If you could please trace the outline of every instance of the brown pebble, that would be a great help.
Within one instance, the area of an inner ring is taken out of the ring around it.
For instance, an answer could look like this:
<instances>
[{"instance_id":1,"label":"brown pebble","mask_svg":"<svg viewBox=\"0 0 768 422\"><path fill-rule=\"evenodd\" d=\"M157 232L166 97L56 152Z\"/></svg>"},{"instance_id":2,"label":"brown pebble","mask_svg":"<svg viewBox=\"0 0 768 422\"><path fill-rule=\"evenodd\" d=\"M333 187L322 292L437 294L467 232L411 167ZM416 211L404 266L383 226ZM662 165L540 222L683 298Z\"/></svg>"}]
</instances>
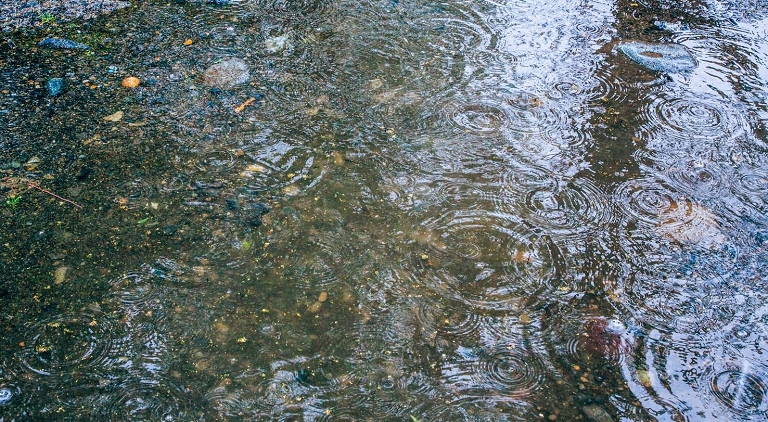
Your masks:
<instances>
[{"instance_id":1,"label":"brown pebble","mask_svg":"<svg viewBox=\"0 0 768 422\"><path fill-rule=\"evenodd\" d=\"M315 302L309 306L308 311L311 313L315 313L319 312L322 306L322 303L318 301Z\"/></svg>"},{"instance_id":2,"label":"brown pebble","mask_svg":"<svg viewBox=\"0 0 768 422\"><path fill-rule=\"evenodd\" d=\"M126 88L135 88L139 86L140 85L140 81L138 78L131 76L124 78L121 83L122 86Z\"/></svg>"},{"instance_id":3,"label":"brown pebble","mask_svg":"<svg viewBox=\"0 0 768 422\"><path fill-rule=\"evenodd\" d=\"M328 297L328 293L326 291L322 291L319 295L318 300L320 302L324 302L326 301Z\"/></svg>"},{"instance_id":4,"label":"brown pebble","mask_svg":"<svg viewBox=\"0 0 768 422\"><path fill-rule=\"evenodd\" d=\"M58 285L62 283L66 280L67 273L70 269L70 267L64 266L56 268L54 275L54 284Z\"/></svg>"},{"instance_id":5,"label":"brown pebble","mask_svg":"<svg viewBox=\"0 0 768 422\"><path fill-rule=\"evenodd\" d=\"M557 419L557 415L555 414L551 414L548 416L548 420L553 421Z\"/></svg>"}]
</instances>

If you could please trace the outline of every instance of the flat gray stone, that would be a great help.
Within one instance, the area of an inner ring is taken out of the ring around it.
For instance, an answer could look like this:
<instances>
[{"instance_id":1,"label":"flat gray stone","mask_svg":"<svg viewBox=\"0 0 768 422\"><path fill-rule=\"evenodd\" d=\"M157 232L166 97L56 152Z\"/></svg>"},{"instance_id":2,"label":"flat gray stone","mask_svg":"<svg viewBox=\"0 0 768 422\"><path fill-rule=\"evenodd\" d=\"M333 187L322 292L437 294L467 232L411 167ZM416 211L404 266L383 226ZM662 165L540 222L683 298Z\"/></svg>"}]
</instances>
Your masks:
<instances>
[{"instance_id":1,"label":"flat gray stone","mask_svg":"<svg viewBox=\"0 0 768 422\"><path fill-rule=\"evenodd\" d=\"M229 89L241 84L249 82L251 78L248 66L244 61L238 58L233 58L214 64L207 68L204 74L204 81L205 85L216 88Z\"/></svg>"},{"instance_id":2,"label":"flat gray stone","mask_svg":"<svg viewBox=\"0 0 768 422\"><path fill-rule=\"evenodd\" d=\"M613 419L609 413L603 408L599 406L595 405L589 405L587 406L583 406L582 410L589 420L593 422L613 422Z\"/></svg>"},{"instance_id":3,"label":"flat gray stone","mask_svg":"<svg viewBox=\"0 0 768 422\"><path fill-rule=\"evenodd\" d=\"M697 62L684 46L678 44L668 43L662 44L638 42L637 41L621 43L617 49L631 60L651 70L668 73L681 73L690 71L697 67Z\"/></svg>"}]
</instances>

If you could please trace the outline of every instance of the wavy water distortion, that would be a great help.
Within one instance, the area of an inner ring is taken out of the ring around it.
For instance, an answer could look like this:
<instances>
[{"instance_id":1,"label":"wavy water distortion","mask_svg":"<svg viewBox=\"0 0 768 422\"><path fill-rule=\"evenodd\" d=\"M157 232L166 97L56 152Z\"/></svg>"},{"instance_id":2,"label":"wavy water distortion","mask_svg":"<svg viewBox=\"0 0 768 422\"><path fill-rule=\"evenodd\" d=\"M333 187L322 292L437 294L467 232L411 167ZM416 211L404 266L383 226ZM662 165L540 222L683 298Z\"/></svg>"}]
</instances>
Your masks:
<instances>
[{"instance_id":1,"label":"wavy water distortion","mask_svg":"<svg viewBox=\"0 0 768 422\"><path fill-rule=\"evenodd\" d=\"M739 421L768 419L768 130L767 12L761 2L485 1L190 0L141 2L92 20L63 22L52 2L40 2L39 23L0 37L0 196L0 420L433 421ZM21 6L0 6L2 27L17 27L15 17Z\"/></svg>"}]
</instances>

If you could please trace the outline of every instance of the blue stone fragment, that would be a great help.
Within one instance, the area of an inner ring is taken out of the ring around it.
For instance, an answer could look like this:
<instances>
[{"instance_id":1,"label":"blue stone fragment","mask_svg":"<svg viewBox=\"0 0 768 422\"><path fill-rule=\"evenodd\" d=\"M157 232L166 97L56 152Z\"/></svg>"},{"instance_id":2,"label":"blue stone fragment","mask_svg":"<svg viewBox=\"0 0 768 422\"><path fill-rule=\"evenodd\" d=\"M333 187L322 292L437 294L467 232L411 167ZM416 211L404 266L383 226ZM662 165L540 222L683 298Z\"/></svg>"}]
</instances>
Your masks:
<instances>
[{"instance_id":1,"label":"blue stone fragment","mask_svg":"<svg viewBox=\"0 0 768 422\"><path fill-rule=\"evenodd\" d=\"M684 46L677 44L655 44L639 42L627 42L619 45L617 49L631 60L651 70L668 73L681 73L693 70L697 66L697 62Z\"/></svg>"},{"instance_id":2,"label":"blue stone fragment","mask_svg":"<svg viewBox=\"0 0 768 422\"><path fill-rule=\"evenodd\" d=\"M64 85L64 79L60 78L53 78L48 80L46 84L46 88L50 96L55 96L62 92Z\"/></svg>"},{"instance_id":3,"label":"blue stone fragment","mask_svg":"<svg viewBox=\"0 0 768 422\"><path fill-rule=\"evenodd\" d=\"M78 43L74 41L62 38L53 37L49 37L42 40L39 44L39 46L48 48L59 49L77 49L88 50L91 48L89 46L84 44Z\"/></svg>"}]
</instances>

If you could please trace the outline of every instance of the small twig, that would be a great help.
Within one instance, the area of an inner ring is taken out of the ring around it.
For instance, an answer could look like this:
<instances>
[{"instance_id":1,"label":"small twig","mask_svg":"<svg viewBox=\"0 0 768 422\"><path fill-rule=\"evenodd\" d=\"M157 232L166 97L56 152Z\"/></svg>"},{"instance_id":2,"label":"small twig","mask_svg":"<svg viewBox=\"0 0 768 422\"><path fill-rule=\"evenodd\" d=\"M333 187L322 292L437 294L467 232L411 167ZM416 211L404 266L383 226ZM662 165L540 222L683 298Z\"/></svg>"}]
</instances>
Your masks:
<instances>
[{"instance_id":1,"label":"small twig","mask_svg":"<svg viewBox=\"0 0 768 422\"><path fill-rule=\"evenodd\" d=\"M52 192L40 187L40 186L29 181L28 186L29 188L33 188L45 193L65 202L69 203L78 208L82 210L84 208L83 207L75 202L68 199L62 197Z\"/></svg>"},{"instance_id":2,"label":"small twig","mask_svg":"<svg viewBox=\"0 0 768 422\"><path fill-rule=\"evenodd\" d=\"M245 107L251 105L257 100L253 97L251 97L238 106L234 107L234 112L238 113L242 112L245 108Z\"/></svg>"}]
</instances>

